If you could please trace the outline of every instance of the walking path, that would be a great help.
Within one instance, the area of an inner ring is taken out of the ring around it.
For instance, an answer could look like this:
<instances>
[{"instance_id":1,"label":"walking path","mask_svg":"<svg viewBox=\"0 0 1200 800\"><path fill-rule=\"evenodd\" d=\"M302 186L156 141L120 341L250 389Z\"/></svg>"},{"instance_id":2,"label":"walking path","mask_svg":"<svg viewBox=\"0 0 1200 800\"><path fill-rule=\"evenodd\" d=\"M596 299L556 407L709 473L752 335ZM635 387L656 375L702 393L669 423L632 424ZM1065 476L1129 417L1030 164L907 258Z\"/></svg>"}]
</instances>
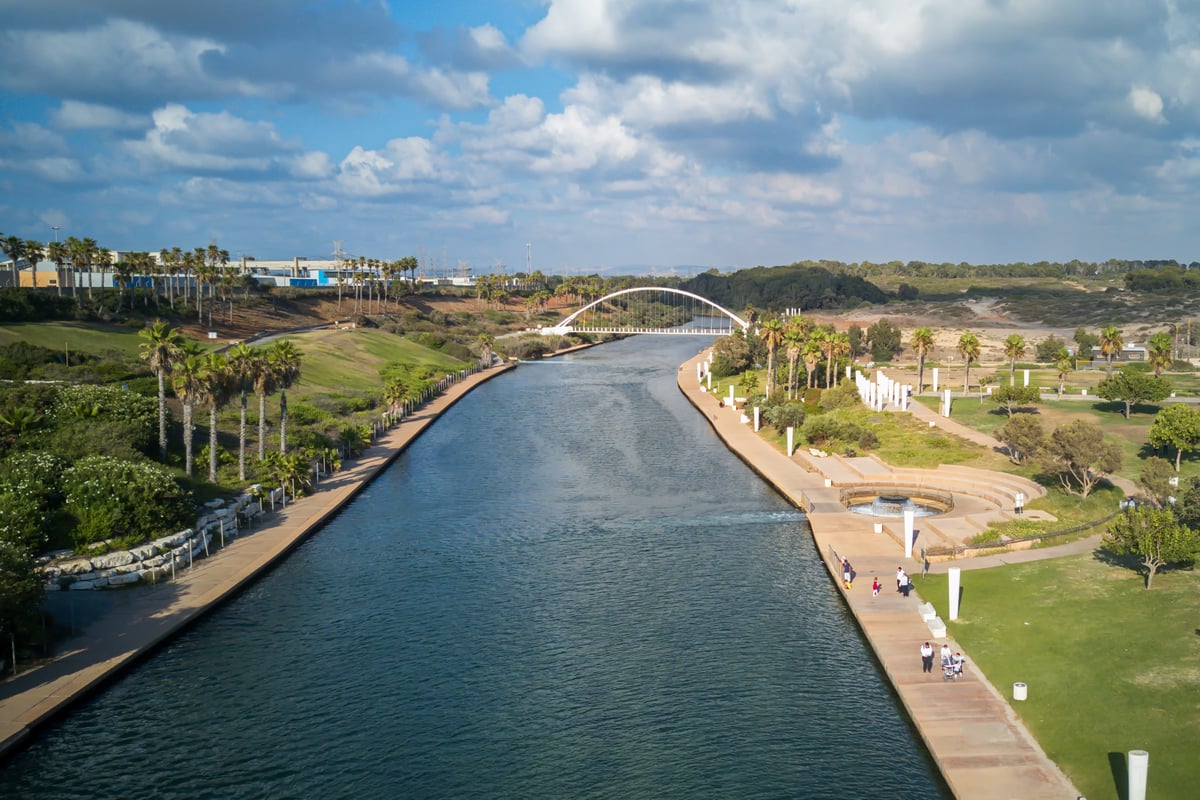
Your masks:
<instances>
[{"instance_id":1,"label":"walking path","mask_svg":"<svg viewBox=\"0 0 1200 800\"><path fill-rule=\"evenodd\" d=\"M890 536L875 533L873 518L848 512L842 504L836 482L850 479L844 459L813 457L802 451L792 459L755 433L751 425L741 422L741 412L720 405L720 398L703 390L696 375L703 354L679 368L679 387L734 452L799 508L805 510L818 548L839 587L841 583L840 556L848 557L859 576L854 588L842 594L955 797L961 800L1071 800L1080 796L1070 781L1045 754L998 691L982 675L968 666L961 680L946 683L939 672L922 673L919 652L920 643L936 639L917 610L920 597L904 597L896 591L893 577L898 565L911 572L922 567L915 559L904 560L902 546ZM1054 549L1007 553L1002 559L1021 560L1049 557ZM941 429L979 441L967 428L939 417L937 423ZM878 597L871 597L870 580L877 575L885 588ZM959 496L955 495L955 513L969 522L974 513L963 514ZM984 559L953 562L955 566L984 565ZM1070 547L1088 549L1087 544L1073 543ZM988 565L1006 563L998 557ZM962 649L951 640L951 649Z\"/></svg>"},{"instance_id":2,"label":"walking path","mask_svg":"<svg viewBox=\"0 0 1200 800\"><path fill-rule=\"evenodd\" d=\"M240 591L330 519L424 431L440 414L480 384L516 365L511 363L475 374L452 386L387 433L342 471L316 486L313 494L281 509L251 531L246 531L210 558L200 560L174 580L151 588L128 590L120 607L88 625L84 632L61 643L61 654L51 661L0 684L0 760L20 746L34 732L113 679L164 642Z\"/></svg>"}]
</instances>

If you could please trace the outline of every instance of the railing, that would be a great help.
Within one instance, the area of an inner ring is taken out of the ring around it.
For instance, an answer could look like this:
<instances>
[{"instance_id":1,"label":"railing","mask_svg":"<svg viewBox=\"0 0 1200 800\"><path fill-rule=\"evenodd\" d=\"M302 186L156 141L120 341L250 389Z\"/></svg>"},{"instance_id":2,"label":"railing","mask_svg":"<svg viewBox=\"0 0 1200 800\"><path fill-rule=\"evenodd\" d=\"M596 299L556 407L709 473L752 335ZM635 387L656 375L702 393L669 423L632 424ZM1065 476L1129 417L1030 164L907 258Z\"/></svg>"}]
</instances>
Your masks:
<instances>
[{"instance_id":1,"label":"railing","mask_svg":"<svg viewBox=\"0 0 1200 800\"><path fill-rule=\"evenodd\" d=\"M941 560L955 560L982 552L1008 552L1023 544L1035 544L1048 540L1087 531L1107 523L1123 512L1118 510L1100 519L1063 529L1029 536L1012 538L1001 541L945 547L922 548L921 554L923 563L927 566L931 557Z\"/></svg>"}]
</instances>

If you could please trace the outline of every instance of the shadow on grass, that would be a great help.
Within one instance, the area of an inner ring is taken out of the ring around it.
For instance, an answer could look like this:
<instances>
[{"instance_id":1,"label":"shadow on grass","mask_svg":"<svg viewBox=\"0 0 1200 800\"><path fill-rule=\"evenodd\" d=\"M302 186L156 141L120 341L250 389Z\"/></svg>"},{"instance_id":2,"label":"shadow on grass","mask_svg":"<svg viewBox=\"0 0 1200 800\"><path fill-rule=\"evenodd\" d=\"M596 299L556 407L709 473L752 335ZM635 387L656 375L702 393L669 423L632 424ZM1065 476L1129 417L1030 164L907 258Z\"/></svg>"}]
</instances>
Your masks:
<instances>
[{"instance_id":1,"label":"shadow on grass","mask_svg":"<svg viewBox=\"0 0 1200 800\"><path fill-rule=\"evenodd\" d=\"M1128 774L1126 760L1126 754L1122 752L1109 752L1108 757L1110 768L1113 778L1118 800L1128 800Z\"/></svg>"}]
</instances>

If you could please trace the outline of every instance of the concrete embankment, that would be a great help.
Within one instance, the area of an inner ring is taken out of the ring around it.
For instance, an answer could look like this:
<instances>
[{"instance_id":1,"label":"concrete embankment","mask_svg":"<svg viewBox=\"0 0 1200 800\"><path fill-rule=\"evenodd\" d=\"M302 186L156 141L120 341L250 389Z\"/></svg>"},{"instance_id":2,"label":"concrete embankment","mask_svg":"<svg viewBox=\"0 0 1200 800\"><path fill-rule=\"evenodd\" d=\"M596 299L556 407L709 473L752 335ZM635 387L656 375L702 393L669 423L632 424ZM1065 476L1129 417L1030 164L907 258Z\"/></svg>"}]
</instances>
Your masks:
<instances>
[{"instance_id":1,"label":"concrete embankment","mask_svg":"<svg viewBox=\"0 0 1200 800\"><path fill-rule=\"evenodd\" d=\"M815 541L836 585L841 586L840 556L850 560L859 576L852 589L841 592L882 668L953 794L960 800L1069 800L1079 796L1069 779L1050 761L997 690L980 674L968 667L960 681L944 682L940 670L923 673L918 647L926 640L941 645L919 613L920 597L900 595L894 579L897 567L920 570L919 562L903 559L903 548L892 538L875 532L873 518L847 512L827 475L806 469L815 462L788 457L754 432L751 425L741 422L741 412L722 405L719 398L702 390L697 371L702 355L680 367L677 379L682 392L734 452L795 505L806 512ZM876 576L884 589L874 598L870 586ZM954 641L948 641L953 650L960 649Z\"/></svg>"},{"instance_id":2,"label":"concrete embankment","mask_svg":"<svg viewBox=\"0 0 1200 800\"><path fill-rule=\"evenodd\" d=\"M339 473L317 485L313 494L281 509L250 532L245 532L209 559L201 560L173 581L150 588L130 589L120 607L90 624L84 632L59 644L60 657L0 684L0 760L19 747L37 730L101 687L114 680L156 648L235 595L278 563L284 556L333 517L418 437L439 415L480 384L516 366L509 364L477 373L452 386L387 433Z\"/></svg>"}]
</instances>

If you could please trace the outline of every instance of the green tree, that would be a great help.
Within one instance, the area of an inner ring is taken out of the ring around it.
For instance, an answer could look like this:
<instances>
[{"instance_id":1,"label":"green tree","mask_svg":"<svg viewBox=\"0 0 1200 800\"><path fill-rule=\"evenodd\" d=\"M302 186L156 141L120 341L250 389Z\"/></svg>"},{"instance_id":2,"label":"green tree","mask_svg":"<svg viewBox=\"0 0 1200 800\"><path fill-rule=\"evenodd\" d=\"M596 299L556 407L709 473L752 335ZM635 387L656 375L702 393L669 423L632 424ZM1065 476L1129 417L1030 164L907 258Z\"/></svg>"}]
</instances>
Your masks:
<instances>
[{"instance_id":1,"label":"green tree","mask_svg":"<svg viewBox=\"0 0 1200 800\"><path fill-rule=\"evenodd\" d=\"M32 285L34 289L38 288L37 273L37 264L45 258L45 249L41 242L35 239L28 239L24 244L24 256L27 260L28 265L31 273Z\"/></svg>"},{"instance_id":2,"label":"green tree","mask_svg":"<svg viewBox=\"0 0 1200 800\"><path fill-rule=\"evenodd\" d=\"M1158 412L1148 434L1148 443L1157 448L1170 446L1176 449L1175 471L1179 473L1183 453L1195 450L1200 446L1200 411L1182 403L1171 403Z\"/></svg>"},{"instance_id":3,"label":"green tree","mask_svg":"<svg viewBox=\"0 0 1200 800\"><path fill-rule=\"evenodd\" d=\"M814 387L816 380L816 369L820 362L822 355L822 350L820 342L811 336L801 350L801 358L805 365L806 369L806 388L810 389Z\"/></svg>"},{"instance_id":4,"label":"green tree","mask_svg":"<svg viewBox=\"0 0 1200 800\"><path fill-rule=\"evenodd\" d=\"M1152 581L1155 574L1169 564L1193 563L1200 554L1200 533L1183 524L1171 510L1140 506L1120 515L1112 521L1102 541L1103 547L1116 555L1132 555L1137 557L1146 571L1145 589L1152 589Z\"/></svg>"},{"instance_id":5,"label":"green tree","mask_svg":"<svg viewBox=\"0 0 1200 800\"><path fill-rule=\"evenodd\" d=\"M867 329L866 338L870 348L873 360L880 362L890 362L895 355L901 351L902 334L899 328L887 319L880 319Z\"/></svg>"},{"instance_id":6,"label":"green tree","mask_svg":"<svg viewBox=\"0 0 1200 800\"><path fill-rule=\"evenodd\" d=\"M64 265L67 261L69 257L69 252L65 244L58 241L47 244L46 253L46 258L55 264L56 270L56 288L58 297L62 295L62 288L65 281L65 276Z\"/></svg>"},{"instance_id":7,"label":"green tree","mask_svg":"<svg viewBox=\"0 0 1200 800\"><path fill-rule=\"evenodd\" d=\"M1079 419L1058 427L1050 434L1041 452L1044 466L1048 471L1057 476L1063 489L1069 493L1078 493L1086 499L1105 474L1111 474L1121 467L1121 452L1119 446L1105 439L1099 426L1086 420Z\"/></svg>"},{"instance_id":8,"label":"green tree","mask_svg":"<svg viewBox=\"0 0 1200 800\"><path fill-rule=\"evenodd\" d=\"M973 362L978 360L981 350L981 345L979 340L973 333L967 332L960 337L957 347L959 353L962 357L964 362L964 395L969 391L969 375L970 367Z\"/></svg>"},{"instance_id":9,"label":"green tree","mask_svg":"<svg viewBox=\"0 0 1200 800\"><path fill-rule=\"evenodd\" d=\"M923 391L923 377L926 358L932 350L934 345L934 338L932 330L928 327L922 326L913 331L909 344L918 356L918 370L917 395Z\"/></svg>"},{"instance_id":10,"label":"green tree","mask_svg":"<svg viewBox=\"0 0 1200 800\"><path fill-rule=\"evenodd\" d=\"M1003 346L1005 357L1009 360L1010 372L1010 386L1015 386L1015 367L1016 361L1024 355L1027 349L1026 343L1023 337L1018 334L1012 334L1006 338Z\"/></svg>"},{"instance_id":11,"label":"green tree","mask_svg":"<svg viewBox=\"0 0 1200 800\"><path fill-rule=\"evenodd\" d=\"M857 358L865 352L865 335L863 329L857 324L851 324L847 330L847 334L851 348L851 358Z\"/></svg>"},{"instance_id":12,"label":"green tree","mask_svg":"<svg viewBox=\"0 0 1200 800\"><path fill-rule=\"evenodd\" d=\"M1120 354L1124 345L1121 331L1115 326L1110 325L1101 330L1099 343L1101 355L1106 359L1106 372L1111 375L1113 362Z\"/></svg>"},{"instance_id":13,"label":"green tree","mask_svg":"<svg viewBox=\"0 0 1200 800\"><path fill-rule=\"evenodd\" d=\"M486 369L492 367L493 357L493 351L495 339L490 333L483 332L476 338L476 343L480 351L480 358L479 362L481 367Z\"/></svg>"},{"instance_id":14,"label":"green tree","mask_svg":"<svg viewBox=\"0 0 1200 800\"><path fill-rule=\"evenodd\" d=\"M1045 446L1045 433L1040 420L1035 415L1018 415L1012 417L996 431L996 437L1007 447L1010 459L1014 464L1023 465L1036 458Z\"/></svg>"},{"instance_id":15,"label":"green tree","mask_svg":"<svg viewBox=\"0 0 1200 800\"><path fill-rule=\"evenodd\" d=\"M1083 327L1078 327L1073 335L1073 339L1077 346L1077 358L1081 359L1085 359L1089 362L1093 360L1093 356L1094 348L1100 344L1100 339L1096 334L1090 333Z\"/></svg>"},{"instance_id":16,"label":"green tree","mask_svg":"<svg viewBox=\"0 0 1200 800\"><path fill-rule=\"evenodd\" d=\"M177 329L172 328L161 320L157 320L149 326L139 331L139 335L144 341L140 345L140 358L148 363L151 370L156 376L158 384L158 428L160 461L165 463L167 459L167 430L166 379L183 354L183 340Z\"/></svg>"},{"instance_id":17,"label":"green tree","mask_svg":"<svg viewBox=\"0 0 1200 800\"><path fill-rule=\"evenodd\" d=\"M731 336L718 337L713 347L713 358L711 366L711 374L718 379L741 373L751 365L750 345L744 334L739 330L735 330Z\"/></svg>"},{"instance_id":18,"label":"green tree","mask_svg":"<svg viewBox=\"0 0 1200 800\"><path fill-rule=\"evenodd\" d=\"M0 240L0 248L11 260L12 287L19 287L18 268L18 263L20 259L24 257L24 253L25 241L16 235L11 235Z\"/></svg>"},{"instance_id":19,"label":"green tree","mask_svg":"<svg viewBox=\"0 0 1200 800\"><path fill-rule=\"evenodd\" d=\"M761 324L759 334L766 348L768 359L767 371L766 396L769 401L775 381L774 360L775 353L779 346L783 342L784 332L783 322L777 318L771 318Z\"/></svg>"},{"instance_id":20,"label":"green tree","mask_svg":"<svg viewBox=\"0 0 1200 800\"><path fill-rule=\"evenodd\" d=\"M201 397L203 402L209 407L209 444L208 448L209 462L208 480L215 485L218 481L218 468L219 458L217 417L219 410L228 403L234 386L234 380L225 357L219 353L208 353L204 360L203 384Z\"/></svg>"},{"instance_id":21,"label":"green tree","mask_svg":"<svg viewBox=\"0 0 1200 800\"><path fill-rule=\"evenodd\" d=\"M273 343L268 352L268 359L272 369L277 387L280 392L280 452L286 455L287 449L286 431L287 415L287 405L286 390L296 383L300 377L303 353L291 340L283 339Z\"/></svg>"},{"instance_id":22,"label":"green tree","mask_svg":"<svg viewBox=\"0 0 1200 800\"><path fill-rule=\"evenodd\" d=\"M111 539L121 539L131 543L184 527L190 522L193 509L191 495L180 486L166 469L148 462L133 462L102 456L86 456L63 473L64 508L78 520L75 538L78 546Z\"/></svg>"},{"instance_id":23,"label":"green tree","mask_svg":"<svg viewBox=\"0 0 1200 800\"><path fill-rule=\"evenodd\" d=\"M188 355L175 365L172 376L173 386L183 408L183 432L185 455L185 473L190 479L193 475L193 463L194 411L196 404L203 400L205 388L205 366L202 357L195 355Z\"/></svg>"},{"instance_id":24,"label":"green tree","mask_svg":"<svg viewBox=\"0 0 1200 800\"><path fill-rule=\"evenodd\" d=\"M1170 462L1156 456L1152 456L1144 462L1137 481L1151 499L1156 507L1164 507L1168 502L1168 498L1174 493L1170 484L1174 471Z\"/></svg>"},{"instance_id":25,"label":"green tree","mask_svg":"<svg viewBox=\"0 0 1200 800\"><path fill-rule=\"evenodd\" d=\"M234 388L239 398L239 481L246 481L245 454L246 456L248 394L255 389L260 377L260 373L267 370L268 366L261 351L243 342L240 342L230 350L227 361Z\"/></svg>"},{"instance_id":26,"label":"green tree","mask_svg":"<svg viewBox=\"0 0 1200 800\"><path fill-rule=\"evenodd\" d=\"M1035 347L1035 358L1040 363L1051 363L1055 361L1059 350L1065 348L1066 342L1060 337L1052 334L1039 342Z\"/></svg>"},{"instance_id":27,"label":"green tree","mask_svg":"<svg viewBox=\"0 0 1200 800\"><path fill-rule=\"evenodd\" d=\"M1128 366L1102 380L1096 388L1097 395L1104 399L1124 403L1124 418L1129 419L1133 404L1145 402L1156 402L1164 399L1170 395L1170 385L1165 379L1144 373L1135 367Z\"/></svg>"},{"instance_id":28,"label":"green tree","mask_svg":"<svg viewBox=\"0 0 1200 800\"><path fill-rule=\"evenodd\" d=\"M1173 364L1173 344L1171 336L1164 332L1159 332L1152 335L1147 341L1148 360L1155 377L1158 377Z\"/></svg>"},{"instance_id":29,"label":"green tree","mask_svg":"<svg viewBox=\"0 0 1200 800\"><path fill-rule=\"evenodd\" d=\"M1040 402L1040 392L1038 388L1033 386L1027 386L1018 387L1010 385L997 387L992 393L991 399L1003 408L1011 418L1019 408L1035 405Z\"/></svg>"},{"instance_id":30,"label":"green tree","mask_svg":"<svg viewBox=\"0 0 1200 800\"><path fill-rule=\"evenodd\" d=\"M1065 347L1059 349L1054 357L1054 363L1058 379L1058 395L1060 398L1064 395L1066 377L1073 371L1074 363L1069 351Z\"/></svg>"}]
</instances>

